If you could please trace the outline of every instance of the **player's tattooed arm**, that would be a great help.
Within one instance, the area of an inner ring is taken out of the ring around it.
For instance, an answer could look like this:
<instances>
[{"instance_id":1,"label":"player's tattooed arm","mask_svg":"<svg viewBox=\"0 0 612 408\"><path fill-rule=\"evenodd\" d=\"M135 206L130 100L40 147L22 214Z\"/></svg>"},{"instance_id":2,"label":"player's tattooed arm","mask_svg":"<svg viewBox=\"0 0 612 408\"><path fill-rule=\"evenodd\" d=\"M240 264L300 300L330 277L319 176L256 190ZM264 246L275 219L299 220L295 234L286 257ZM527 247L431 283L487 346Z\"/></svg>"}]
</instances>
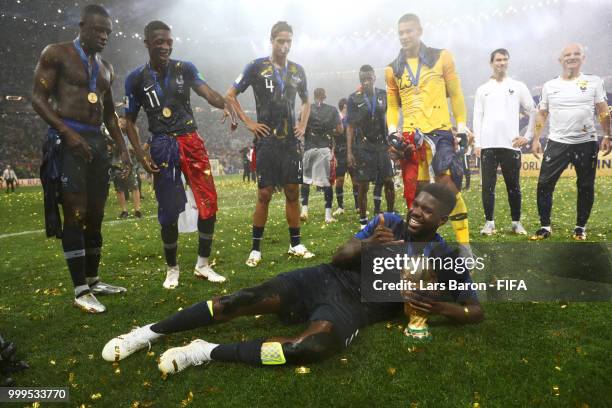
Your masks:
<instances>
[{"instance_id":1,"label":"player's tattooed arm","mask_svg":"<svg viewBox=\"0 0 612 408\"><path fill-rule=\"evenodd\" d=\"M61 62L65 57L65 52L60 45L53 44L46 47L41 54L40 58L35 69L34 78L34 83L32 99L32 105L34 109L48 125L58 130L66 144L87 161L92 159L91 149L82 137L65 124L49 102L49 100L53 95L58 85L61 68Z\"/></svg>"},{"instance_id":2,"label":"player's tattooed arm","mask_svg":"<svg viewBox=\"0 0 612 408\"><path fill-rule=\"evenodd\" d=\"M232 86L227 92L225 98L228 103L231 104L237 115L247 128L250 131L258 138L264 137L268 135L271 129L266 125L252 120L243 110L237 98L238 92L236 88Z\"/></svg>"}]
</instances>

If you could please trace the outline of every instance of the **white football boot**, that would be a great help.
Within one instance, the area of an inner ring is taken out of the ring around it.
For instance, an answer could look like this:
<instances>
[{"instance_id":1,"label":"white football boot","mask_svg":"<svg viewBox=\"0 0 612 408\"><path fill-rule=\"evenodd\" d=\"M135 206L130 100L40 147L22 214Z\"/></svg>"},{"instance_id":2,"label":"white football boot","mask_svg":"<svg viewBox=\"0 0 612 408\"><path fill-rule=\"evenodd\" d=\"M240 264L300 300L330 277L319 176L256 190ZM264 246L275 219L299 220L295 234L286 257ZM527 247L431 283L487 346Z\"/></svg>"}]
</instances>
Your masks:
<instances>
[{"instance_id":1,"label":"white football boot","mask_svg":"<svg viewBox=\"0 0 612 408\"><path fill-rule=\"evenodd\" d=\"M112 362L119 361L140 350L146 347L150 347L151 343L155 341L163 335L154 332L149 328L154 324L150 324L145 326L135 329L128 333L116 337L107 342L102 351L102 356L104 360Z\"/></svg>"},{"instance_id":2,"label":"white football boot","mask_svg":"<svg viewBox=\"0 0 612 408\"><path fill-rule=\"evenodd\" d=\"M171 348L164 352L160 357L158 364L159 370L164 374L175 374L191 366L197 366L207 362L211 361L211 352L217 345L200 339L196 339L186 346Z\"/></svg>"}]
</instances>

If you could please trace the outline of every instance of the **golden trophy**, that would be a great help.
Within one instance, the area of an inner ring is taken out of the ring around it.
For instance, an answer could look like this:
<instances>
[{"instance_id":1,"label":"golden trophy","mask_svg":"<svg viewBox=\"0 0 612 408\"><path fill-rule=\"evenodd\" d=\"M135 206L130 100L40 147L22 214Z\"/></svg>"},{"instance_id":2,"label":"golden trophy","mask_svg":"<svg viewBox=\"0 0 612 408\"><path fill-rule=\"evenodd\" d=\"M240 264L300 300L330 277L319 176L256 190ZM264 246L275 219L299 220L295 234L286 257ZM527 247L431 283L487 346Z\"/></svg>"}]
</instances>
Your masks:
<instances>
[{"instance_id":1,"label":"golden trophy","mask_svg":"<svg viewBox=\"0 0 612 408\"><path fill-rule=\"evenodd\" d=\"M408 319L408 323L403 333L407 341L421 342L431 340L431 335L427 322L429 315L425 312L412 308L407 301L404 305L404 313ZM428 284L435 281L434 275L430 269L424 269L421 265L415 270L403 269L401 273L401 279L407 287L408 282L413 282L413 287L417 290L411 290L401 291L405 299L409 294L409 292L422 291L422 288L426 288Z\"/></svg>"}]
</instances>

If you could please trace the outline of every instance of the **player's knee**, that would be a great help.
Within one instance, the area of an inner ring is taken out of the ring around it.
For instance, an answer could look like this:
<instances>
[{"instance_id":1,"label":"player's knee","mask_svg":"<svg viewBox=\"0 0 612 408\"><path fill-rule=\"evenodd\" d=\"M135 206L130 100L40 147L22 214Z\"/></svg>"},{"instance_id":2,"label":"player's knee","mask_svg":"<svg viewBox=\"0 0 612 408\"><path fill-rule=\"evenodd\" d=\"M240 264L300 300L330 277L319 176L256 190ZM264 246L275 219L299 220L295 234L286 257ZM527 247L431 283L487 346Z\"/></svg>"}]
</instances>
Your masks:
<instances>
[{"instance_id":1,"label":"player's knee","mask_svg":"<svg viewBox=\"0 0 612 408\"><path fill-rule=\"evenodd\" d=\"M287 202L294 202L298 201L299 197L299 190L297 186L296 187L290 186L292 187L286 186L285 189L285 195Z\"/></svg>"},{"instance_id":2,"label":"player's knee","mask_svg":"<svg viewBox=\"0 0 612 408\"><path fill-rule=\"evenodd\" d=\"M392 190L394 190L394 183L392 178L387 178L386 180L385 178L384 185L385 189Z\"/></svg>"},{"instance_id":3,"label":"player's knee","mask_svg":"<svg viewBox=\"0 0 612 408\"><path fill-rule=\"evenodd\" d=\"M267 187L258 190L258 201L261 203L268 204L271 200L273 192L272 188L267 188Z\"/></svg>"},{"instance_id":4,"label":"player's knee","mask_svg":"<svg viewBox=\"0 0 612 408\"><path fill-rule=\"evenodd\" d=\"M301 364L318 362L328 358L337 352L338 348L331 333L326 332L324 333L316 333L308 336L300 341L284 343L282 346L284 355L287 362L293 364Z\"/></svg>"},{"instance_id":5,"label":"player's knee","mask_svg":"<svg viewBox=\"0 0 612 408\"><path fill-rule=\"evenodd\" d=\"M76 207L64 213L65 217L64 223L67 225L82 227L81 228L85 226L87 216L87 212L85 208L81 207Z\"/></svg>"},{"instance_id":6,"label":"player's knee","mask_svg":"<svg viewBox=\"0 0 612 408\"><path fill-rule=\"evenodd\" d=\"M167 244L173 244L177 242L178 238L178 227L177 223L172 223L170 224L166 224L161 226L161 237L163 242Z\"/></svg>"},{"instance_id":7,"label":"player's knee","mask_svg":"<svg viewBox=\"0 0 612 408\"><path fill-rule=\"evenodd\" d=\"M239 290L239 291L229 295L220 297L217 302L213 303L215 315L222 319L238 312L239 312L240 308L250 306L255 304L262 300L266 297L267 293L263 288L259 287L249 288Z\"/></svg>"}]
</instances>

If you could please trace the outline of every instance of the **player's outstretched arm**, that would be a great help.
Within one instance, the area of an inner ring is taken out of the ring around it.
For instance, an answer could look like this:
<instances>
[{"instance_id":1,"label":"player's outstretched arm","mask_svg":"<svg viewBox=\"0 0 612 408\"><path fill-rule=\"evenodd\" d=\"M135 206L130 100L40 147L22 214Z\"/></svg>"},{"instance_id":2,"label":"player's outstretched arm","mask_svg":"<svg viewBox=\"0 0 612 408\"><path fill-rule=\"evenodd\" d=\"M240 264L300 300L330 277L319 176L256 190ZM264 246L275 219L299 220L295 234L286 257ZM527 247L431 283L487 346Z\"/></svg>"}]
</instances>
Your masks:
<instances>
[{"instance_id":1,"label":"player's outstretched arm","mask_svg":"<svg viewBox=\"0 0 612 408\"><path fill-rule=\"evenodd\" d=\"M62 51L59 45L49 45L43 51L37 64L34 75L34 83L32 99L32 105L35 110L47 124L58 130L63 137L66 144L73 148L73 149L88 162L92 159L91 151L89 146L80 135L67 126L49 103L49 99L52 95L52 91L56 88L58 82L60 67L60 62L63 58Z\"/></svg>"}]
</instances>

